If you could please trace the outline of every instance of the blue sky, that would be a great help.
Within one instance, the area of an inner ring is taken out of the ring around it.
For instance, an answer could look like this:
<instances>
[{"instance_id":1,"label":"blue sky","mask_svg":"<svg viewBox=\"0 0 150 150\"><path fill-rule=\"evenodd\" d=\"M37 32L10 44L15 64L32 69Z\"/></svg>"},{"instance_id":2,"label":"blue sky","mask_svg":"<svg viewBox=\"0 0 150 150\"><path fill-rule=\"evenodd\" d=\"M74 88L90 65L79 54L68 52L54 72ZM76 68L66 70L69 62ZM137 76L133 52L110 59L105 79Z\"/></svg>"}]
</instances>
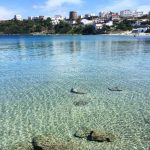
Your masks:
<instances>
[{"instance_id":1,"label":"blue sky","mask_svg":"<svg viewBox=\"0 0 150 150\"><path fill-rule=\"evenodd\" d=\"M94 13L98 14L98 12L103 11L113 11L117 12L124 9L138 10L142 10L146 12L150 10L150 0L0 0L0 20L3 19L9 19L13 18L14 14L19 14L23 16L23 18L27 18L29 16L36 16L40 15L51 16L60 14L64 16L68 16L68 12L71 10L75 10L80 14L90 13Z\"/></svg>"}]
</instances>

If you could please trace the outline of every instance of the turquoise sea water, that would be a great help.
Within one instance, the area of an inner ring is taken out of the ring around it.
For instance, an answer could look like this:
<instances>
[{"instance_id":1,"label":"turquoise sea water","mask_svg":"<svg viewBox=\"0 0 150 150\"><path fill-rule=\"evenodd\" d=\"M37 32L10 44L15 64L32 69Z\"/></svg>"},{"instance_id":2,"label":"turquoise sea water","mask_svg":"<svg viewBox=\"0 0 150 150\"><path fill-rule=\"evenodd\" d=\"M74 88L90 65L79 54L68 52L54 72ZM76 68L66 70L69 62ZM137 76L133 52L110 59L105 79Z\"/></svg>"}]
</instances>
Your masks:
<instances>
[{"instance_id":1,"label":"turquoise sea water","mask_svg":"<svg viewBox=\"0 0 150 150\"><path fill-rule=\"evenodd\" d=\"M127 36L110 36L104 35L102 36L0 36L0 147L2 147L22 141L31 141L32 136L48 133L62 138L65 140L70 139L75 143L84 145L89 150L149 150L150 146L150 37L140 37L136 38ZM113 143L105 143L88 142L85 140L75 138L73 135L80 127L87 127L98 130L110 132L118 136ZM75 95L70 93L70 88L76 88L87 93L84 95ZM89 103L84 106L75 106L73 102L84 101ZM123 90L122 92L113 92L108 90L108 88L117 87Z\"/></svg>"}]
</instances>

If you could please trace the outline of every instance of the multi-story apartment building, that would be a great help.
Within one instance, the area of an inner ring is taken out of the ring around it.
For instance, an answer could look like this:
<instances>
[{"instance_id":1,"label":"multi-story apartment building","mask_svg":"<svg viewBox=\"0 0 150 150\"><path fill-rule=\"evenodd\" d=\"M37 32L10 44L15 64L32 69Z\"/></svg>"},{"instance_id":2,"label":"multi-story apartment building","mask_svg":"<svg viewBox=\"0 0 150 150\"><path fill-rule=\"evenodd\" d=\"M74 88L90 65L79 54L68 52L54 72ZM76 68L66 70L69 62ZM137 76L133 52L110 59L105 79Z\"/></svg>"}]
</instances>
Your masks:
<instances>
[{"instance_id":1,"label":"multi-story apartment building","mask_svg":"<svg viewBox=\"0 0 150 150\"><path fill-rule=\"evenodd\" d=\"M56 15L53 17L51 17L52 23L54 25L56 25L60 23L60 21L64 20L64 17L60 15Z\"/></svg>"},{"instance_id":2,"label":"multi-story apartment building","mask_svg":"<svg viewBox=\"0 0 150 150\"><path fill-rule=\"evenodd\" d=\"M14 20L17 20L21 21L22 20L22 16L20 15L14 15Z\"/></svg>"},{"instance_id":3,"label":"multi-story apartment building","mask_svg":"<svg viewBox=\"0 0 150 150\"><path fill-rule=\"evenodd\" d=\"M104 19L105 20L111 20L112 12L108 11L104 11L99 13L99 17Z\"/></svg>"},{"instance_id":4,"label":"multi-story apartment building","mask_svg":"<svg viewBox=\"0 0 150 150\"><path fill-rule=\"evenodd\" d=\"M120 11L120 16L124 18L128 18L133 17L133 12L130 10L122 10L124 11Z\"/></svg>"},{"instance_id":5,"label":"multi-story apartment building","mask_svg":"<svg viewBox=\"0 0 150 150\"><path fill-rule=\"evenodd\" d=\"M92 18L93 16L93 18L97 17L95 13L88 13L90 14L85 14L84 18L89 19L87 18Z\"/></svg>"},{"instance_id":6,"label":"multi-story apartment building","mask_svg":"<svg viewBox=\"0 0 150 150\"><path fill-rule=\"evenodd\" d=\"M136 11L138 10L134 11L133 12L133 17L139 18L137 17L142 17L144 13L141 11Z\"/></svg>"},{"instance_id":7,"label":"multi-story apartment building","mask_svg":"<svg viewBox=\"0 0 150 150\"><path fill-rule=\"evenodd\" d=\"M112 21L115 22L119 22L120 21L120 17L118 13L112 13L111 18Z\"/></svg>"},{"instance_id":8,"label":"multi-story apartment building","mask_svg":"<svg viewBox=\"0 0 150 150\"><path fill-rule=\"evenodd\" d=\"M29 16L28 19L28 20L32 21L30 20L33 20L33 16Z\"/></svg>"},{"instance_id":9,"label":"multi-story apartment building","mask_svg":"<svg viewBox=\"0 0 150 150\"><path fill-rule=\"evenodd\" d=\"M83 19L81 19L81 24L86 25L91 25L95 22L93 20Z\"/></svg>"}]
</instances>

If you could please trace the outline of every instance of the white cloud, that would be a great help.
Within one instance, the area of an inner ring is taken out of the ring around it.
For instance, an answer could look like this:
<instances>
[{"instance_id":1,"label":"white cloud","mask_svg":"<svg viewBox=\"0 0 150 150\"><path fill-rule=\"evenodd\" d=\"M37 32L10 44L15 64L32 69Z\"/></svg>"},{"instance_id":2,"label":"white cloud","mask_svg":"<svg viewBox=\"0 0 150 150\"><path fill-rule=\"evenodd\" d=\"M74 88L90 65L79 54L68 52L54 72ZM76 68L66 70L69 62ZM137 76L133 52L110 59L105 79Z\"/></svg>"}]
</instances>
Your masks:
<instances>
[{"instance_id":1,"label":"white cloud","mask_svg":"<svg viewBox=\"0 0 150 150\"><path fill-rule=\"evenodd\" d=\"M65 4L72 4L79 5L84 1L80 0L47 0L44 4L40 5L34 5L33 8L41 8L47 10L53 10L57 9L61 7Z\"/></svg>"},{"instance_id":2,"label":"white cloud","mask_svg":"<svg viewBox=\"0 0 150 150\"><path fill-rule=\"evenodd\" d=\"M109 5L103 8L102 9L102 10L107 11L111 10L112 11L119 11L125 9L131 9L137 6L137 2L132 0L125 0L119 1L121 0L116 0L112 3L114 4L111 4L109 7Z\"/></svg>"},{"instance_id":3,"label":"white cloud","mask_svg":"<svg viewBox=\"0 0 150 150\"><path fill-rule=\"evenodd\" d=\"M13 17L16 13L15 11L9 9L2 6L0 6L0 20L3 20L12 19Z\"/></svg>"}]
</instances>

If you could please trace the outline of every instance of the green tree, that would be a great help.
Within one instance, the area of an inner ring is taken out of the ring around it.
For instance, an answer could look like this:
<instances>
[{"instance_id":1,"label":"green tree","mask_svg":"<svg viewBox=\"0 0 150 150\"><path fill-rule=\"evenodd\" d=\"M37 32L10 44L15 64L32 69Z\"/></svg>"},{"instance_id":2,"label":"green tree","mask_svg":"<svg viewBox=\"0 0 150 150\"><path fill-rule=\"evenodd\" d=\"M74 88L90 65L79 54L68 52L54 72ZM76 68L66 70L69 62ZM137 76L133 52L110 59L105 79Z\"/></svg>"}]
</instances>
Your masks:
<instances>
[{"instance_id":1,"label":"green tree","mask_svg":"<svg viewBox=\"0 0 150 150\"><path fill-rule=\"evenodd\" d=\"M54 30L51 18L49 16L45 22L45 24L49 32L53 32L51 31Z\"/></svg>"},{"instance_id":2,"label":"green tree","mask_svg":"<svg viewBox=\"0 0 150 150\"><path fill-rule=\"evenodd\" d=\"M59 21L61 22L55 26L55 33L64 34L68 33L72 30L72 26L69 24L63 21Z\"/></svg>"},{"instance_id":3,"label":"green tree","mask_svg":"<svg viewBox=\"0 0 150 150\"><path fill-rule=\"evenodd\" d=\"M35 32L41 32L42 30L42 26L39 24L38 24L35 29Z\"/></svg>"},{"instance_id":4,"label":"green tree","mask_svg":"<svg viewBox=\"0 0 150 150\"><path fill-rule=\"evenodd\" d=\"M83 29L82 34L86 35L91 34L96 34L96 31L94 26L92 25L86 25Z\"/></svg>"},{"instance_id":5,"label":"green tree","mask_svg":"<svg viewBox=\"0 0 150 150\"><path fill-rule=\"evenodd\" d=\"M102 29L97 30L97 34L106 34L110 32L111 30L109 26L105 25L102 27Z\"/></svg>"},{"instance_id":6,"label":"green tree","mask_svg":"<svg viewBox=\"0 0 150 150\"><path fill-rule=\"evenodd\" d=\"M72 34L82 34L84 27L80 25L78 26L73 27L71 31L69 32Z\"/></svg>"}]
</instances>

